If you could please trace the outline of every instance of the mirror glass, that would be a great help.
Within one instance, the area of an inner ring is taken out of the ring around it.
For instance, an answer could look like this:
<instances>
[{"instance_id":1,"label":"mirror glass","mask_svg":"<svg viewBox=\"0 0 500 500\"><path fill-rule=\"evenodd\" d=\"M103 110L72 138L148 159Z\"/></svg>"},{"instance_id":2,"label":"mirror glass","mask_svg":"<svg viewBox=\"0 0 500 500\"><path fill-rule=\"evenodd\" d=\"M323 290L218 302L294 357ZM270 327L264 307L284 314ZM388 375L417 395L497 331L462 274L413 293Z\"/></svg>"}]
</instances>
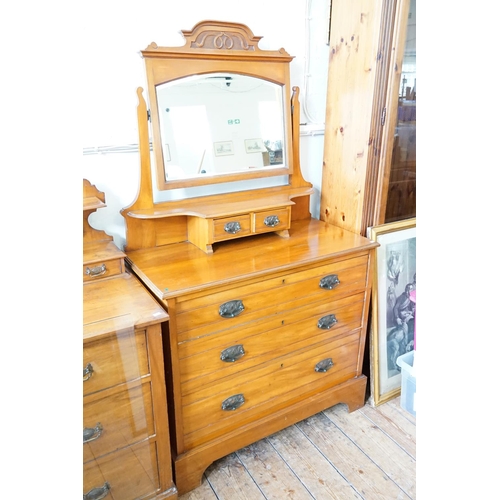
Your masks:
<instances>
[{"instance_id":1,"label":"mirror glass","mask_svg":"<svg viewBox=\"0 0 500 500\"><path fill-rule=\"evenodd\" d=\"M269 169L287 166L283 145L285 141L284 99L282 86L265 80L235 73L211 73L186 77L157 86L156 90L164 164L165 181L205 176L213 176L260 169Z\"/></svg>"}]
</instances>

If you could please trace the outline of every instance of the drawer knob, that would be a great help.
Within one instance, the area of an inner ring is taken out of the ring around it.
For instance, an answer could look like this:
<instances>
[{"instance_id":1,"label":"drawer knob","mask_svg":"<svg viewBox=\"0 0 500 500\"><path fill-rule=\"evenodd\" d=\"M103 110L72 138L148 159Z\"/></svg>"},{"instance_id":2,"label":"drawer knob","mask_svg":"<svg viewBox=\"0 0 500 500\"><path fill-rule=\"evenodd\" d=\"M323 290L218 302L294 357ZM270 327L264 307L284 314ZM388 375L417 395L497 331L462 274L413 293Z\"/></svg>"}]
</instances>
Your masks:
<instances>
[{"instance_id":1,"label":"drawer knob","mask_svg":"<svg viewBox=\"0 0 500 500\"><path fill-rule=\"evenodd\" d=\"M101 487L94 488L87 493L88 494L83 494L83 500L100 500L106 497L109 492L111 488L111 487L108 482L105 482L103 486Z\"/></svg>"},{"instance_id":2,"label":"drawer knob","mask_svg":"<svg viewBox=\"0 0 500 500\"><path fill-rule=\"evenodd\" d=\"M84 428L83 431L83 444L93 441L97 439L101 436L103 429L103 428L100 422L98 422L94 428Z\"/></svg>"},{"instance_id":3,"label":"drawer knob","mask_svg":"<svg viewBox=\"0 0 500 500\"><path fill-rule=\"evenodd\" d=\"M316 364L315 369L316 372L327 372L330 368L334 366L334 364L332 360L332 358L326 358Z\"/></svg>"},{"instance_id":4,"label":"drawer knob","mask_svg":"<svg viewBox=\"0 0 500 500\"><path fill-rule=\"evenodd\" d=\"M244 345L235 345L225 349L221 352L220 359L225 362L234 362L244 356L245 352L243 346Z\"/></svg>"},{"instance_id":5,"label":"drawer knob","mask_svg":"<svg viewBox=\"0 0 500 500\"><path fill-rule=\"evenodd\" d=\"M233 300L222 304L219 308L219 316L226 318L230 318L238 316L244 309L243 301L239 300Z\"/></svg>"},{"instance_id":6,"label":"drawer knob","mask_svg":"<svg viewBox=\"0 0 500 500\"><path fill-rule=\"evenodd\" d=\"M242 406L245 402L245 400L243 394L237 394L230 397L223 401L221 407L223 411L233 411L237 409Z\"/></svg>"},{"instance_id":7,"label":"drawer knob","mask_svg":"<svg viewBox=\"0 0 500 500\"><path fill-rule=\"evenodd\" d=\"M319 319L317 324L318 328L323 329L329 329L333 326L338 322L334 314L330 314L323 317Z\"/></svg>"},{"instance_id":8,"label":"drawer knob","mask_svg":"<svg viewBox=\"0 0 500 500\"><path fill-rule=\"evenodd\" d=\"M103 264L100 266L93 267L91 268L87 267L86 270L86 275L93 277L95 277L103 275L107 270L106 266L107 265Z\"/></svg>"},{"instance_id":9,"label":"drawer knob","mask_svg":"<svg viewBox=\"0 0 500 500\"><path fill-rule=\"evenodd\" d=\"M280 221L278 216L276 215L272 215L265 217L264 222L263 220L265 226L270 227L274 227L278 225L279 225Z\"/></svg>"},{"instance_id":10,"label":"drawer knob","mask_svg":"<svg viewBox=\"0 0 500 500\"><path fill-rule=\"evenodd\" d=\"M330 275L323 277L320 281L319 286L324 289L331 290L337 286L340 282L337 275L333 274L334 275Z\"/></svg>"},{"instance_id":11,"label":"drawer knob","mask_svg":"<svg viewBox=\"0 0 500 500\"><path fill-rule=\"evenodd\" d=\"M241 226L239 222L237 221L233 222L229 222L224 225L224 231L231 234L235 234L241 230Z\"/></svg>"},{"instance_id":12,"label":"drawer knob","mask_svg":"<svg viewBox=\"0 0 500 500\"><path fill-rule=\"evenodd\" d=\"M89 380L92 375L94 371L92 366L91 363L88 363L83 369L83 381L85 381Z\"/></svg>"}]
</instances>

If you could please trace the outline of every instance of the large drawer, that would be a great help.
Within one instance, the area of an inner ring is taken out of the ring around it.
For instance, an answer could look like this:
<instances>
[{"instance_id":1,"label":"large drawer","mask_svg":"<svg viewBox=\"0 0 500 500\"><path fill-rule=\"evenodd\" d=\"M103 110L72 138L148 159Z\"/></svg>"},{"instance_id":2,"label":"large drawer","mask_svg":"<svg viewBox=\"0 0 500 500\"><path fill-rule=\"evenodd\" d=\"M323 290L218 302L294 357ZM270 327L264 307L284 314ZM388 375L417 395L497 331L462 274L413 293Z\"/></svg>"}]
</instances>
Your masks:
<instances>
[{"instance_id":1,"label":"large drawer","mask_svg":"<svg viewBox=\"0 0 500 500\"><path fill-rule=\"evenodd\" d=\"M122 332L118 335L112 336L96 341L84 342L83 349L83 395L89 394L108 388L124 382L133 380L149 373L149 368L147 352L146 330L131 330L127 332Z\"/></svg>"},{"instance_id":2,"label":"large drawer","mask_svg":"<svg viewBox=\"0 0 500 500\"><path fill-rule=\"evenodd\" d=\"M223 377L232 376L240 371L308 346L345 335L361 326L361 321L365 295L363 292L353 296L338 300L334 304L319 302L311 305L307 304L287 314L278 314L266 321L257 322L245 328L235 329L182 343L178 347L178 355L180 359L181 394L188 394ZM333 313L337 322L328 328L329 324L320 329L319 321Z\"/></svg>"},{"instance_id":3,"label":"large drawer","mask_svg":"<svg viewBox=\"0 0 500 500\"><path fill-rule=\"evenodd\" d=\"M98 487L103 493L109 490L105 499L116 500L135 500L158 491L159 485L156 443L148 440L101 457L83 464L83 493L87 494ZM94 491L88 498L103 498Z\"/></svg>"},{"instance_id":4,"label":"large drawer","mask_svg":"<svg viewBox=\"0 0 500 500\"><path fill-rule=\"evenodd\" d=\"M138 380L128 384L122 384L116 387L85 396L83 400L83 424L84 428L83 445L84 462L138 442L147 438L155 433L152 407L151 382Z\"/></svg>"},{"instance_id":5,"label":"large drawer","mask_svg":"<svg viewBox=\"0 0 500 500\"><path fill-rule=\"evenodd\" d=\"M347 336L333 340L277 358L249 370L244 370L232 377L222 379L218 382L204 387L194 393L182 397L184 444L188 449L218 437L232 430L270 414L280 408L352 378L356 373L359 351L360 329ZM222 407L224 400L242 394L245 403L235 410L224 411ZM316 371L317 364L329 358L333 361L333 366L325 372Z\"/></svg>"},{"instance_id":6,"label":"large drawer","mask_svg":"<svg viewBox=\"0 0 500 500\"><path fill-rule=\"evenodd\" d=\"M195 338L217 330L222 330L245 324L261 317L274 314L278 311L293 309L301 304L313 302L317 300L334 300L351 295L366 288L367 266L367 257L359 257L286 275L239 287L178 302L177 306L176 325L179 341ZM220 312L221 308L239 301L242 309L232 317L223 317ZM336 276L339 282L332 289L320 287L321 279Z\"/></svg>"}]
</instances>

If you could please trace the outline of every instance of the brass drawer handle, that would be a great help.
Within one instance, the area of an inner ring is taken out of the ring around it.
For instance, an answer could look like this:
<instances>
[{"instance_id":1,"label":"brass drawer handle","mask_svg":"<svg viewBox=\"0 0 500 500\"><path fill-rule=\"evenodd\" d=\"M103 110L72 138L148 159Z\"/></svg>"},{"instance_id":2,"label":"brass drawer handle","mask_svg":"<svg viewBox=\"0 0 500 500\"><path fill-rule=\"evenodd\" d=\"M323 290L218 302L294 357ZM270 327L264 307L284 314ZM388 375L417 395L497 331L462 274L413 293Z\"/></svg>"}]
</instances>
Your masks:
<instances>
[{"instance_id":1,"label":"brass drawer handle","mask_svg":"<svg viewBox=\"0 0 500 500\"><path fill-rule=\"evenodd\" d=\"M94 371L93 367L92 366L89 362L83 370L83 381L85 381L89 380L92 375Z\"/></svg>"},{"instance_id":2,"label":"brass drawer handle","mask_svg":"<svg viewBox=\"0 0 500 500\"><path fill-rule=\"evenodd\" d=\"M88 494L83 494L83 500L100 500L106 497L109 492L111 488L111 487L108 482L105 482L103 486L101 487L94 488L87 493Z\"/></svg>"},{"instance_id":3,"label":"brass drawer handle","mask_svg":"<svg viewBox=\"0 0 500 500\"><path fill-rule=\"evenodd\" d=\"M241 226L239 222L237 221L233 222L229 222L224 225L224 231L231 234L235 234L241 230Z\"/></svg>"},{"instance_id":4,"label":"brass drawer handle","mask_svg":"<svg viewBox=\"0 0 500 500\"><path fill-rule=\"evenodd\" d=\"M100 422L98 422L94 428L84 428L83 431L83 444L93 441L97 439L101 436L103 429L103 428Z\"/></svg>"},{"instance_id":5,"label":"brass drawer handle","mask_svg":"<svg viewBox=\"0 0 500 500\"><path fill-rule=\"evenodd\" d=\"M270 227L274 227L278 225L279 225L280 221L278 216L276 215L272 215L265 217L264 221L263 221L266 226Z\"/></svg>"},{"instance_id":6,"label":"brass drawer handle","mask_svg":"<svg viewBox=\"0 0 500 500\"><path fill-rule=\"evenodd\" d=\"M244 345L235 345L225 349L221 352L220 359L225 362L234 362L244 356L245 352L243 346Z\"/></svg>"},{"instance_id":7,"label":"brass drawer handle","mask_svg":"<svg viewBox=\"0 0 500 500\"><path fill-rule=\"evenodd\" d=\"M332 274L334 275L329 275L322 278L319 283L320 288L331 290L340 284L340 279L339 281L337 274Z\"/></svg>"},{"instance_id":8,"label":"brass drawer handle","mask_svg":"<svg viewBox=\"0 0 500 500\"><path fill-rule=\"evenodd\" d=\"M329 329L333 326L338 322L334 314L330 314L323 317L319 319L317 324L318 328L323 329Z\"/></svg>"},{"instance_id":9,"label":"brass drawer handle","mask_svg":"<svg viewBox=\"0 0 500 500\"><path fill-rule=\"evenodd\" d=\"M101 276L102 275L106 273L107 269L105 263L100 266L93 267L91 268L87 267L86 270L86 275L93 277Z\"/></svg>"},{"instance_id":10,"label":"brass drawer handle","mask_svg":"<svg viewBox=\"0 0 500 500\"><path fill-rule=\"evenodd\" d=\"M334 366L334 364L332 360L332 358L327 358L317 363L315 367L315 371L323 373L328 371L330 368Z\"/></svg>"},{"instance_id":11,"label":"brass drawer handle","mask_svg":"<svg viewBox=\"0 0 500 500\"><path fill-rule=\"evenodd\" d=\"M245 400L243 394L237 394L230 397L223 401L221 407L223 411L233 411L237 409L242 406L245 402Z\"/></svg>"},{"instance_id":12,"label":"brass drawer handle","mask_svg":"<svg viewBox=\"0 0 500 500\"><path fill-rule=\"evenodd\" d=\"M219 308L219 316L226 318L232 318L237 316L244 310L244 306L242 300L233 300L223 303Z\"/></svg>"}]
</instances>

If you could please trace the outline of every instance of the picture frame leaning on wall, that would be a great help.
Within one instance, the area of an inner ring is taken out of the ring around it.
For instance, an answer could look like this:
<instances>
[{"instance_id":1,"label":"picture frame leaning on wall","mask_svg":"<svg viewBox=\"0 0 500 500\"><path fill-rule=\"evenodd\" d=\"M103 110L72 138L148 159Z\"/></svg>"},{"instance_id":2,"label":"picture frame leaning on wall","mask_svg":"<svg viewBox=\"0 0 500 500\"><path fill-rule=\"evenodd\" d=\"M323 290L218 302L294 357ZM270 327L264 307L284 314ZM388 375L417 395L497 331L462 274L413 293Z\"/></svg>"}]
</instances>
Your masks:
<instances>
[{"instance_id":1,"label":"picture frame leaning on wall","mask_svg":"<svg viewBox=\"0 0 500 500\"><path fill-rule=\"evenodd\" d=\"M416 304L409 297L410 292L416 289L416 218L412 218L368 228L367 236L380 244L375 253L375 268L372 289L370 341L370 392L369 403L374 407L401 395L401 369L396 362L397 357L414 349L415 335L415 316Z\"/></svg>"}]
</instances>

